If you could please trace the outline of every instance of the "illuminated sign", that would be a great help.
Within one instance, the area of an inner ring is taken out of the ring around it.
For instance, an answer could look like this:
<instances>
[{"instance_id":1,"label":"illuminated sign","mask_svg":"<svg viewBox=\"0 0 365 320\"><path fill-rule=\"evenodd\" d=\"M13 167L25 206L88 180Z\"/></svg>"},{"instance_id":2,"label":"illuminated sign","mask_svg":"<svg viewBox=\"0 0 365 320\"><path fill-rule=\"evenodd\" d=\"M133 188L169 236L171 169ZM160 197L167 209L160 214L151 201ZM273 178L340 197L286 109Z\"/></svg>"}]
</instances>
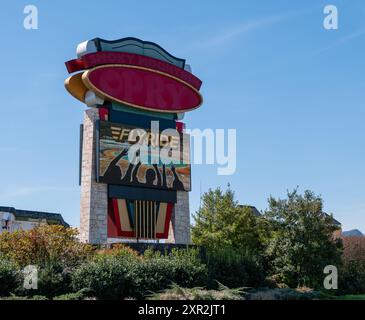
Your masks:
<instances>
[{"instance_id":1,"label":"illuminated sign","mask_svg":"<svg viewBox=\"0 0 365 320\"><path fill-rule=\"evenodd\" d=\"M131 126L108 122L99 121L98 166L98 181L103 183L136 186L168 190L190 191L191 187L191 171L189 155L189 136L172 129L168 129L161 132L155 132Z\"/></svg>"},{"instance_id":2,"label":"illuminated sign","mask_svg":"<svg viewBox=\"0 0 365 320\"><path fill-rule=\"evenodd\" d=\"M88 90L92 92L102 99L141 109L158 112L177 113L183 113L198 108L202 103L203 99L199 92L201 85L201 80L185 69L185 60L174 57L168 53L156 44L132 38L128 38L115 41L109 41L98 39L82 44L79 53L80 57L66 62L66 67L70 73L82 71L69 77L65 82L66 89L75 97L86 104ZM147 49L140 52L141 45Z\"/></svg>"},{"instance_id":3,"label":"illuminated sign","mask_svg":"<svg viewBox=\"0 0 365 320\"><path fill-rule=\"evenodd\" d=\"M197 108L202 102L201 96L195 88L183 81L162 72L136 66L120 65L106 65L94 68L85 72L82 76L82 80L87 88L97 93L97 95L107 100L114 101L134 107L153 111L166 112L185 112Z\"/></svg>"}]
</instances>

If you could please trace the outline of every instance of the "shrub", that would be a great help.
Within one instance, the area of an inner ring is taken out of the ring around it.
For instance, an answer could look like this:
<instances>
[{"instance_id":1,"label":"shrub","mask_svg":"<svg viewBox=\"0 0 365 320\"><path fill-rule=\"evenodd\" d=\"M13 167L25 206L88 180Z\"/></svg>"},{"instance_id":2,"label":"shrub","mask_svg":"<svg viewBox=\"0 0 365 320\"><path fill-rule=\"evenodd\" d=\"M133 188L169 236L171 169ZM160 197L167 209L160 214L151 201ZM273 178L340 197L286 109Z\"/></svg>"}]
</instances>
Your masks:
<instances>
[{"instance_id":1,"label":"shrub","mask_svg":"<svg viewBox=\"0 0 365 320\"><path fill-rule=\"evenodd\" d=\"M216 249L207 251L207 266L209 274L209 287L214 288L217 286L217 281L229 287L252 287L260 286L264 281L265 277L265 273L259 261L254 257L250 257L250 255L238 252L236 250L226 247L227 248Z\"/></svg>"},{"instance_id":2,"label":"shrub","mask_svg":"<svg viewBox=\"0 0 365 320\"><path fill-rule=\"evenodd\" d=\"M80 243L77 239L77 230L57 225L43 225L27 231L20 230L12 233L5 232L0 235L0 254L17 266L21 269L28 265L35 265L38 269L38 290L30 290L34 293L50 297L70 292L71 274L72 270L92 256L93 251L91 246ZM20 286L17 290L17 294L27 296L31 292Z\"/></svg>"},{"instance_id":3,"label":"shrub","mask_svg":"<svg viewBox=\"0 0 365 320\"><path fill-rule=\"evenodd\" d=\"M154 294L149 297L148 296L148 300L243 300L245 295L244 291L240 288L234 289L230 289L222 285L219 286L218 290L206 290L200 287L190 288L184 288L174 284L170 288L160 293Z\"/></svg>"},{"instance_id":4,"label":"shrub","mask_svg":"<svg viewBox=\"0 0 365 320\"><path fill-rule=\"evenodd\" d=\"M111 256L104 256L94 261L90 261L80 266L72 275L72 286L75 291L78 291L85 288L89 289L98 299L103 299L107 300L120 299L125 297L125 277L126 279L128 261Z\"/></svg>"},{"instance_id":5,"label":"shrub","mask_svg":"<svg viewBox=\"0 0 365 320\"><path fill-rule=\"evenodd\" d=\"M343 245L343 259L345 263L352 261L361 261L365 263L365 237L345 237L342 239Z\"/></svg>"},{"instance_id":6,"label":"shrub","mask_svg":"<svg viewBox=\"0 0 365 320\"><path fill-rule=\"evenodd\" d=\"M57 225L43 225L27 231L20 230L11 233L6 232L0 233L0 253L8 259L22 268L28 265L36 265L41 268L47 266L56 262L66 268L72 268L77 266L88 258L92 253L92 246L80 243L77 239L78 230Z\"/></svg>"},{"instance_id":7,"label":"shrub","mask_svg":"<svg viewBox=\"0 0 365 320\"><path fill-rule=\"evenodd\" d=\"M365 262L361 261L352 260L345 263L340 270L339 279L339 289L340 293L345 294L365 294Z\"/></svg>"},{"instance_id":8,"label":"shrub","mask_svg":"<svg viewBox=\"0 0 365 320\"><path fill-rule=\"evenodd\" d=\"M72 291L71 280L71 270L66 269L59 265L55 264L43 268L39 270L38 277L38 287L37 294L46 296L50 298L59 295L67 293Z\"/></svg>"},{"instance_id":9,"label":"shrub","mask_svg":"<svg viewBox=\"0 0 365 320\"><path fill-rule=\"evenodd\" d=\"M138 252L127 246L123 244L113 244L113 246L109 249L100 249L96 251L98 257L99 256L105 256L103 255L115 256L123 258L130 259L138 258L140 257Z\"/></svg>"},{"instance_id":10,"label":"shrub","mask_svg":"<svg viewBox=\"0 0 365 320\"><path fill-rule=\"evenodd\" d=\"M104 254L97 255L94 260L88 262L79 267L74 273L72 277L72 286L75 291L85 288L89 288L98 299L119 299L129 297L137 298L141 299L152 292L156 292L168 288L174 281L180 285L191 286L200 285L205 283L207 274L206 267L199 261L199 252L193 249L185 250L173 250L171 254L167 255L162 255L161 253L148 249L143 256L139 256L131 252L123 250L120 253Z\"/></svg>"},{"instance_id":11,"label":"shrub","mask_svg":"<svg viewBox=\"0 0 365 320\"><path fill-rule=\"evenodd\" d=\"M152 292L159 291L167 287L171 284L173 273L170 267L170 263L166 257L150 257L141 261L137 263L133 263L129 265L128 274L128 291L127 296L133 297L141 299Z\"/></svg>"},{"instance_id":12,"label":"shrub","mask_svg":"<svg viewBox=\"0 0 365 320\"><path fill-rule=\"evenodd\" d=\"M249 300L306 300L321 299L325 296L319 291L308 290L292 289L288 288L284 289L274 288L276 289L267 289L253 290L249 291L246 297Z\"/></svg>"},{"instance_id":13,"label":"shrub","mask_svg":"<svg viewBox=\"0 0 365 320\"><path fill-rule=\"evenodd\" d=\"M83 289L75 293L71 293L65 294L58 296L54 297L53 300L84 300L89 298L93 294L87 289Z\"/></svg>"},{"instance_id":14,"label":"shrub","mask_svg":"<svg viewBox=\"0 0 365 320\"><path fill-rule=\"evenodd\" d=\"M344 237L343 240L343 245L344 249L343 256L343 264L339 272L339 292L343 294L365 294L365 237Z\"/></svg>"},{"instance_id":15,"label":"shrub","mask_svg":"<svg viewBox=\"0 0 365 320\"><path fill-rule=\"evenodd\" d=\"M10 294L12 292L19 286L21 278L20 273L16 265L5 259L1 258L0 259L0 296L6 296Z\"/></svg>"},{"instance_id":16,"label":"shrub","mask_svg":"<svg viewBox=\"0 0 365 320\"><path fill-rule=\"evenodd\" d=\"M205 284L207 277L207 270L204 264L199 260L199 251L196 249L175 249L168 255L163 255L158 252L154 252L150 249L145 251L143 259L131 265L128 273L129 289L128 294L133 297L140 298L144 297L152 292L157 292L168 288L173 283L184 286L191 287Z\"/></svg>"},{"instance_id":17,"label":"shrub","mask_svg":"<svg viewBox=\"0 0 365 320\"><path fill-rule=\"evenodd\" d=\"M172 272L173 272L173 277L172 282L173 282L181 286L190 287L198 285L202 285L206 283L207 279L208 273L206 266L201 260L200 256L199 249L193 249L173 249L170 255Z\"/></svg>"}]
</instances>

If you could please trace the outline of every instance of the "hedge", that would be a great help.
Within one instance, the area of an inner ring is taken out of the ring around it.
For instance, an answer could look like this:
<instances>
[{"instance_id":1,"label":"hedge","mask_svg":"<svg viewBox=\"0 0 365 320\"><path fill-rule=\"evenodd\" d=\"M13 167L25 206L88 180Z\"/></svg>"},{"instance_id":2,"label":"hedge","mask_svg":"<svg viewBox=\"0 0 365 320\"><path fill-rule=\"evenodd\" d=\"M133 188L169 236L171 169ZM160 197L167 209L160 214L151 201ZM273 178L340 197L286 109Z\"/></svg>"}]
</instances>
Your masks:
<instances>
[{"instance_id":1,"label":"hedge","mask_svg":"<svg viewBox=\"0 0 365 320\"><path fill-rule=\"evenodd\" d=\"M172 252L169 256L147 250L143 257L119 255L104 255L94 260L81 265L72 275L72 284L73 290L77 291L86 288L90 290L99 299L121 299L129 297L141 299L153 293L166 289L173 283L186 286L202 285L206 282L207 272L206 267L199 261L197 251L191 250L181 250Z\"/></svg>"}]
</instances>

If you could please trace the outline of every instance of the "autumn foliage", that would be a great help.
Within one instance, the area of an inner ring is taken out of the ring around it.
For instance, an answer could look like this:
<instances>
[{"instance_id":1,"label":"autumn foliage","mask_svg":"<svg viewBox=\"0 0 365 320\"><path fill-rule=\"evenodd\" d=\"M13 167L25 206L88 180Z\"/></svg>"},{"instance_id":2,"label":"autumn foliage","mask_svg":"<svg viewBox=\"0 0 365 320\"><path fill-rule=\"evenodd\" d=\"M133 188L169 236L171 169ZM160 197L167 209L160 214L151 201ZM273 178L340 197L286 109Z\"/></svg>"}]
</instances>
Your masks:
<instances>
[{"instance_id":1,"label":"autumn foliage","mask_svg":"<svg viewBox=\"0 0 365 320\"><path fill-rule=\"evenodd\" d=\"M365 263L365 237L347 237L343 238L343 258L345 263L352 261L360 261Z\"/></svg>"},{"instance_id":2,"label":"autumn foliage","mask_svg":"<svg viewBox=\"0 0 365 320\"><path fill-rule=\"evenodd\" d=\"M77 239L78 230L71 228L67 228L57 225L43 225L27 231L20 230L11 233L7 232L0 234L0 255L20 267L30 265L47 266L55 262L69 268L74 267L87 258L92 252L92 246L80 243Z\"/></svg>"}]
</instances>

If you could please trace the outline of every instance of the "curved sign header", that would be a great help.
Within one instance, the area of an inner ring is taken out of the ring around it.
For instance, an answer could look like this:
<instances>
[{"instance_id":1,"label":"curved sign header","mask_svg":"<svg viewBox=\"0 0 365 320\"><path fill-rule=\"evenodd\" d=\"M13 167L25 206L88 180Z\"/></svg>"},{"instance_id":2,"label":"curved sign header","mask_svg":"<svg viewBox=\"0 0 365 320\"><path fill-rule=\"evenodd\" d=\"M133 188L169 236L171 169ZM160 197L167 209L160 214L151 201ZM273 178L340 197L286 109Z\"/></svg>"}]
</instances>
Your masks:
<instances>
[{"instance_id":1,"label":"curved sign header","mask_svg":"<svg viewBox=\"0 0 365 320\"><path fill-rule=\"evenodd\" d=\"M177 78L165 73L151 69L141 67L126 65L106 65L94 68L83 73L82 80L86 87L95 92L104 99L114 101L138 108L162 112L185 112L199 107L202 102L202 98L199 92L193 87L187 83Z\"/></svg>"},{"instance_id":2,"label":"curved sign header","mask_svg":"<svg viewBox=\"0 0 365 320\"><path fill-rule=\"evenodd\" d=\"M87 91L92 91L95 95L105 100L116 102L136 108L157 112L180 113L196 109L201 105L203 100L199 90L202 84L201 80L192 74L183 59L174 58L173 63L168 62L173 56L167 56L168 52L163 52L159 46L155 45L168 59L159 59L150 55L143 55L132 52L110 51L100 51L100 44L93 46L86 43L78 52L79 58L65 62L69 73L83 71L70 77L65 82L66 89L75 97L84 103ZM153 43L148 43L150 51L153 52ZM124 41L131 41L131 37L126 40L118 40L118 44ZM180 62L184 62L180 67Z\"/></svg>"}]
</instances>

